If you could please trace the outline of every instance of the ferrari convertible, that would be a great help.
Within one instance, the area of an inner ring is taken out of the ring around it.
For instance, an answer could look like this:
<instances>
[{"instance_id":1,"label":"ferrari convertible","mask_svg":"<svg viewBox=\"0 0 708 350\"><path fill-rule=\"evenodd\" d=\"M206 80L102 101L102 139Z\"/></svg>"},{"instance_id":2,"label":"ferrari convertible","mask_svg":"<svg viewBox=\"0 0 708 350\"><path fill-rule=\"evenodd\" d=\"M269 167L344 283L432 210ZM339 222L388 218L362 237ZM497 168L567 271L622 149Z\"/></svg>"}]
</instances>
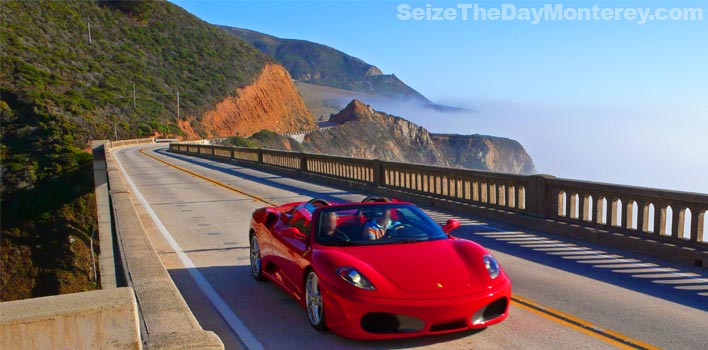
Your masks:
<instances>
[{"instance_id":1,"label":"ferrari convertible","mask_svg":"<svg viewBox=\"0 0 708 350\"><path fill-rule=\"evenodd\" d=\"M294 297L305 309L310 323L317 330L330 330L344 337L356 339L378 339L399 338L483 328L501 322L507 317L511 294L511 282L493 256L481 246L471 241L453 237L449 233L460 225L458 221L450 220L443 226L437 224L415 205L381 198L369 198L357 203L335 204L319 199L258 209L253 213L250 228L250 260L252 275L258 281L269 280Z\"/></svg>"}]
</instances>

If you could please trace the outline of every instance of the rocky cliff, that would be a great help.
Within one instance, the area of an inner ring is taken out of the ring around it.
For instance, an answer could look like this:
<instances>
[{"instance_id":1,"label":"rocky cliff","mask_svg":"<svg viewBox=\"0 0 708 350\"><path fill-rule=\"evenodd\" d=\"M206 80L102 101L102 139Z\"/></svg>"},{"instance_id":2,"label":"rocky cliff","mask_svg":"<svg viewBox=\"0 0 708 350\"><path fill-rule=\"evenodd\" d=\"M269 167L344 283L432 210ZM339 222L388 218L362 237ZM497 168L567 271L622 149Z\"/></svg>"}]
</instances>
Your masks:
<instances>
[{"instance_id":1,"label":"rocky cliff","mask_svg":"<svg viewBox=\"0 0 708 350\"><path fill-rule=\"evenodd\" d=\"M377 111L357 100L353 100L348 106L329 120L339 125L334 128L313 133L306 136L303 145L306 151L321 153L395 161L486 170L501 172L526 174L536 172L531 158L517 141L509 139L482 135L453 135L429 133L426 129L402 118Z\"/></svg>"},{"instance_id":2,"label":"rocky cliff","mask_svg":"<svg viewBox=\"0 0 708 350\"><path fill-rule=\"evenodd\" d=\"M534 163L521 144L515 140L505 138L482 135L466 135L432 134L431 138L446 156L449 162L455 166L473 169L481 169L499 172L522 174L531 174L536 172Z\"/></svg>"},{"instance_id":3,"label":"rocky cliff","mask_svg":"<svg viewBox=\"0 0 708 350\"><path fill-rule=\"evenodd\" d=\"M303 143L298 147L297 141L268 132L259 133L248 139L239 138L231 143L238 146L271 148L365 158L377 158L383 160L475 169L509 173L526 174L534 173L535 169L532 159L518 142L510 139L481 135L463 135L431 134L426 129L399 117L376 111L372 107L355 99L329 120L338 126L333 128L314 132L305 136Z\"/></svg>"},{"instance_id":4,"label":"rocky cliff","mask_svg":"<svg viewBox=\"0 0 708 350\"><path fill-rule=\"evenodd\" d=\"M410 162L439 165L448 165L447 158L434 143L429 132L425 129L401 118L376 111L358 100L354 100L339 113L329 120L339 125L335 128L312 133L306 136L303 145L306 150L314 152L365 158L377 158L392 161Z\"/></svg>"},{"instance_id":5,"label":"rocky cliff","mask_svg":"<svg viewBox=\"0 0 708 350\"><path fill-rule=\"evenodd\" d=\"M280 133L285 133L316 128L317 124L298 92L288 72L282 66L269 62L250 85L237 89L235 95L227 97L202 116L198 124L200 129L210 138L229 136L249 136L263 129L271 130ZM190 117L189 122L182 121L179 125L183 132L196 139L197 133L192 126L191 120L200 118Z\"/></svg>"}]
</instances>

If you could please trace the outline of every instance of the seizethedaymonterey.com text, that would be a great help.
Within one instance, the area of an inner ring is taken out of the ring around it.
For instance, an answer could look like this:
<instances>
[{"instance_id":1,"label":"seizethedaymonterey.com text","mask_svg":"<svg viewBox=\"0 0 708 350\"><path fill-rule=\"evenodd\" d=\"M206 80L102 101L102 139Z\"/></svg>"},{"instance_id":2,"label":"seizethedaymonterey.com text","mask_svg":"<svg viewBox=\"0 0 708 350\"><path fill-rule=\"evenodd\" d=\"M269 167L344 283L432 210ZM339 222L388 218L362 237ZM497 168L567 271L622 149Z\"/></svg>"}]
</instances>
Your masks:
<instances>
[{"instance_id":1,"label":"seizethedaymonterey.com text","mask_svg":"<svg viewBox=\"0 0 708 350\"><path fill-rule=\"evenodd\" d=\"M397 6L397 19L404 21L521 21L536 24L543 22L566 21L627 21L639 24L646 24L650 22L683 21L703 21L703 7L613 7L595 4L591 6L581 7L555 3L547 3L532 7L524 7L513 4L501 4L497 6L489 6L485 4L467 3L459 3L454 6L443 7L430 4L423 6L419 4L414 5L406 3L402 3Z\"/></svg>"}]
</instances>

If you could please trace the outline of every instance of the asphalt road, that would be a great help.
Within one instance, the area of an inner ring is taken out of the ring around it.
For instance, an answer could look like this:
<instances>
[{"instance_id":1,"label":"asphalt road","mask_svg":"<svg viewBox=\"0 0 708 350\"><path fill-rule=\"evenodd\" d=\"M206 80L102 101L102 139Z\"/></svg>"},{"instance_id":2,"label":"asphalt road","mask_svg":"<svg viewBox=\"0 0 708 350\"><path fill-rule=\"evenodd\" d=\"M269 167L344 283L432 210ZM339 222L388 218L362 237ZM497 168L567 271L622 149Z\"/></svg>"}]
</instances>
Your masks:
<instances>
[{"instance_id":1,"label":"asphalt road","mask_svg":"<svg viewBox=\"0 0 708 350\"><path fill-rule=\"evenodd\" d=\"M395 341L373 342L350 341L330 333L317 332L309 326L305 312L298 304L272 284L256 282L250 277L247 234L250 215L255 209L266 205L260 199L278 203L306 200L314 196L336 201L360 200L366 195L294 180L244 167L169 153L164 146L138 146L114 151L129 180L137 190L134 201L153 244L180 291L203 327L216 332L229 349L340 349L375 348L396 349L409 348L442 349L597 349L630 348L703 349L708 348L708 273L704 270L676 265L655 259L610 249L539 232L520 231L498 223L490 223L452 213L427 210L434 219L442 223L453 216L464 224L453 234L482 243L493 252L513 281L515 301L505 322L482 331ZM142 197L149 205L141 205L138 197ZM150 156L182 168L177 169Z\"/></svg>"}]
</instances>

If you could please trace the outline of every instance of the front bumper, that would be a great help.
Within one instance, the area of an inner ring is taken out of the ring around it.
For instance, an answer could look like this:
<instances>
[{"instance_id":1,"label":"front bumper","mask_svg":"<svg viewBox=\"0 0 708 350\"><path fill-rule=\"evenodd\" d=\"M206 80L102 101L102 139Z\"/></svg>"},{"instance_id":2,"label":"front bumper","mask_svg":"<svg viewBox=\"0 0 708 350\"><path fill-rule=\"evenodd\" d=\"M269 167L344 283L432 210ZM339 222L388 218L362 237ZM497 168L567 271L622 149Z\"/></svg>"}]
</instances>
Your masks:
<instances>
[{"instance_id":1,"label":"front bumper","mask_svg":"<svg viewBox=\"0 0 708 350\"><path fill-rule=\"evenodd\" d=\"M508 309L511 299L511 283L505 276L505 281L486 291L453 298L431 299L385 299L381 298L344 295L331 286L323 285L323 300L325 307L326 322L329 329L335 333L348 338L373 340L402 338L436 334L442 334L486 327L503 321L508 316Z\"/></svg>"}]
</instances>

